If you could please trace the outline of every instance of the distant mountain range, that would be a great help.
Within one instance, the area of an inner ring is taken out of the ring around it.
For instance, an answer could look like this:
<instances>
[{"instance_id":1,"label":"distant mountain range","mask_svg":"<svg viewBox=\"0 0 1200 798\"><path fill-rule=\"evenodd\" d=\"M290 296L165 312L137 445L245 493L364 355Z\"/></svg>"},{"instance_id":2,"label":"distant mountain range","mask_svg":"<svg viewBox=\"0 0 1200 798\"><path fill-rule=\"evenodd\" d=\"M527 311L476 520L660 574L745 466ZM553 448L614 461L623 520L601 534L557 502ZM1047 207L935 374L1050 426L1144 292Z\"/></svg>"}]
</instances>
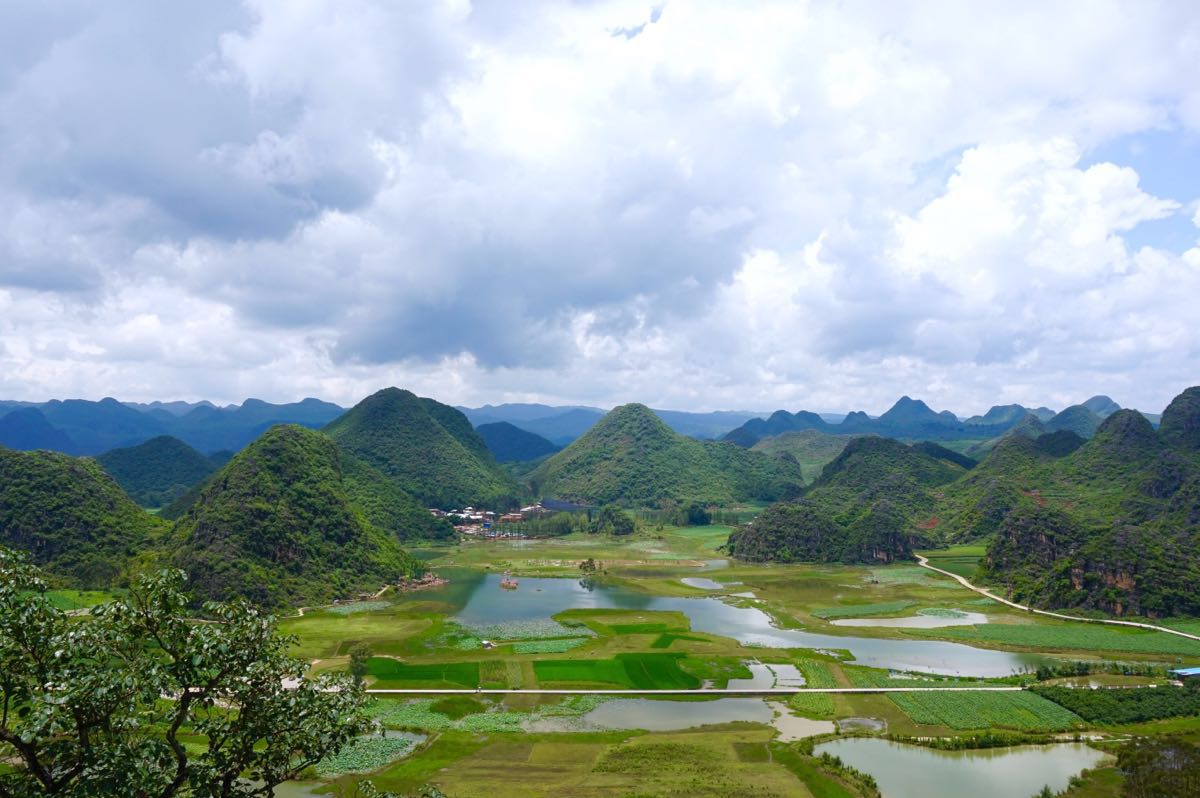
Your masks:
<instances>
[{"instance_id":1,"label":"distant mountain range","mask_svg":"<svg viewBox=\"0 0 1200 798\"><path fill-rule=\"evenodd\" d=\"M123 403L111 398L99 400L54 400L44 403L0 402L0 445L17 450L45 449L78 455L95 455L114 449L135 446L156 437L169 435L206 454L225 450L236 452L276 423L293 423L314 428L322 427L344 412L340 406L310 398L294 403L278 405L254 399L220 408L210 403L158 402L147 404Z\"/></svg>"},{"instance_id":2,"label":"distant mountain range","mask_svg":"<svg viewBox=\"0 0 1200 798\"><path fill-rule=\"evenodd\" d=\"M1095 396L1080 404L1066 408L1057 414L1045 407L1027 408L1020 405L993 406L986 414L961 420L951 411L935 412L923 401L903 396L883 415L873 419L861 411L850 412L840 423L831 423L818 414L802 410L795 413L780 409L765 419L752 419L725 435L724 439L746 447L753 447L761 440L788 432L810 430L839 435L877 435L908 440L977 440L998 438L1020 424L1041 424L1041 431L1071 430L1085 438L1091 437L1105 418L1121 408L1107 396ZM1159 415L1144 414L1153 425L1158 423Z\"/></svg>"},{"instance_id":3,"label":"distant mountain range","mask_svg":"<svg viewBox=\"0 0 1200 798\"><path fill-rule=\"evenodd\" d=\"M565 446L585 433L608 412L599 408L584 406L554 406L539 404L512 403L514 404L488 405L478 408L458 407L477 428L483 425L505 422L542 437L560 447ZM668 410L653 410L671 429L680 434L701 439L715 439L721 437L730 430L762 414L748 411L717 411L702 413Z\"/></svg>"}]
</instances>

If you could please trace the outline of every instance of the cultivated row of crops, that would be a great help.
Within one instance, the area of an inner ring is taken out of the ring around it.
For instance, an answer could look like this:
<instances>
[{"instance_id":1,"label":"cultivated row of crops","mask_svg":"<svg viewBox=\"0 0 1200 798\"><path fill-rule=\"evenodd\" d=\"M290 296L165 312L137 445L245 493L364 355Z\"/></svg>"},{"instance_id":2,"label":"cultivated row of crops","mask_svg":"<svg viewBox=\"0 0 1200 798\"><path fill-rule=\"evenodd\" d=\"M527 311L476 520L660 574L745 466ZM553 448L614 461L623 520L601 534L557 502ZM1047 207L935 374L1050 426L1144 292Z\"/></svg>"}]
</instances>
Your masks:
<instances>
[{"instance_id":1,"label":"cultivated row of crops","mask_svg":"<svg viewBox=\"0 0 1200 798\"><path fill-rule=\"evenodd\" d=\"M914 722L926 725L941 725L956 729L979 729L991 727L1010 728L1025 731L1059 731L1073 728L1082 722L1078 715L1031 692L954 692L894 693L888 695Z\"/></svg>"}]
</instances>

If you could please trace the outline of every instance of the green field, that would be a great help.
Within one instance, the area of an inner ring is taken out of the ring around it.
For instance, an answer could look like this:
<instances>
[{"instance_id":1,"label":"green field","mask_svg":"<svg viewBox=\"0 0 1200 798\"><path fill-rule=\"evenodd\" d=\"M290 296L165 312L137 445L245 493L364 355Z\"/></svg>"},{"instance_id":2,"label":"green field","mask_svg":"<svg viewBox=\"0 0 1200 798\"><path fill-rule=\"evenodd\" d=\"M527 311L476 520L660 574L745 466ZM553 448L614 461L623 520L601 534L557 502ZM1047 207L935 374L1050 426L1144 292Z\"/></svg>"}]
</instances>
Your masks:
<instances>
[{"instance_id":1,"label":"green field","mask_svg":"<svg viewBox=\"0 0 1200 798\"><path fill-rule=\"evenodd\" d=\"M1081 726L1083 722L1077 715L1050 701L1028 692L1006 692L976 693L954 692L944 693L925 692L921 693L891 693L888 697L916 723L927 725L939 725L961 730L993 728L1006 728L1024 731L1060 731Z\"/></svg>"},{"instance_id":2,"label":"green field","mask_svg":"<svg viewBox=\"0 0 1200 798\"><path fill-rule=\"evenodd\" d=\"M700 680L679 668L680 655L670 654L619 654L609 660L539 660L534 663L534 670L541 685L552 686L599 684L641 689L694 689L700 687Z\"/></svg>"},{"instance_id":3,"label":"green field","mask_svg":"<svg viewBox=\"0 0 1200 798\"><path fill-rule=\"evenodd\" d=\"M1038 622L1034 624L995 624L921 631L925 634L967 642L977 642L1051 651L1064 650L1142 654L1173 654L1193 660L1200 660L1200 642L1160 632L1081 623L1063 623L1051 624ZM909 634L918 634L910 629Z\"/></svg>"},{"instance_id":4,"label":"green field","mask_svg":"<svg viewBox=\"0 0 1200 798\"><path fill-rule=\"evenodd\" d=\"M986 545L957 545L946 549L923 551L917 552L927 558L930 565L969 579L974 575L980 561L986 553Z\"/></svg>"},{"instance_id":5,"label":"green field","mask_svg":"<svg viewBox=\"0 0 1200 798\"><path fill-rule=\"evenodd\" d=\"M378 688L398 688L413 685L421 687L436 687L447 686L473 688L480 684L480 667L478 662L458 662L423 664L409 664L391 658L373 657L368 662L368 674L376 680L372 686Z\"/></svg>"}]
</instances>

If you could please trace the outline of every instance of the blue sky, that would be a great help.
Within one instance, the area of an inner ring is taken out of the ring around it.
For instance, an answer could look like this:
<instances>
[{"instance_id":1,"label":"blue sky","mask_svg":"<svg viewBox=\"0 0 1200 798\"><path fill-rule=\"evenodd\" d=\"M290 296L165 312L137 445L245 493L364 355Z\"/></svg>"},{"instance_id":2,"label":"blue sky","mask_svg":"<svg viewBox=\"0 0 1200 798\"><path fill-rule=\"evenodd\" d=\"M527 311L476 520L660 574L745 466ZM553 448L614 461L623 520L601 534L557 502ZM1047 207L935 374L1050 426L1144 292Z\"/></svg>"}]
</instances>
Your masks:
<instances>
[{"instance_id":1,"label":"blue sky","mask_svg":"<svg viewBox=\"0 0 1200 798\"><path fill-rule=\"evenodd\" d=\"M902 393L963 414L1010 402L1061 407L1096 393L1154 412L1200 376L1195 304L1200 282L1200 16L1185 2L842 3L438 2L227 0L199 3L0 3L0 397L285 400L313 395L348 404L389 383L458 404L534 401L607 405L639 400L658 407L883 411Z\"/></svg>"}]
</instances>

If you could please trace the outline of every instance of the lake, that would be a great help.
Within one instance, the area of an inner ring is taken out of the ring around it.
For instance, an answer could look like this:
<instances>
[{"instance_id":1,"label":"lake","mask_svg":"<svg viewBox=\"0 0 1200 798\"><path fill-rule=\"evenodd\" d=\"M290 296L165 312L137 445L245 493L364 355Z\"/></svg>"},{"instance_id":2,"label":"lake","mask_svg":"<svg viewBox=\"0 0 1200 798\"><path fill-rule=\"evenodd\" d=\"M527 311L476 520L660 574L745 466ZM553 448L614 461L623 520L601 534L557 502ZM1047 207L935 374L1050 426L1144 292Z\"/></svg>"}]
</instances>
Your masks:
<instances>
[{"instance_id":1,"label":"lake","mask_svg":"<svg viewBox=\"0 0 1200 798\"><path fill-rule=\"evenodd\" d=\"M816 746L815 752L837 756L848 765L874 776L884 798L959 798L968 794L972 798L1029 798L1047 785L1055 792L1065 789L1071 776L1100 763L1106 755L1079 742L1040 746L1024 746L968 751L941 751L877 739L860 738L833 741Z\"/></svg>"},{"instance_id":2,"label":"lake","mask_svg":"<svg viewBox=\"0 0 1200 798\"><path fill-rule=\"evenodd\" d=\"M469 626L485 626L510 621L548 618L567 609L620 609L681 612L689 619L693 630L732 638L742 643L774 648L796 648L849 651L857 664L895 670L959 676L996 677L1031 668L1045 661L1043 656L977 648L963 644L928 640L868 638L822 634L775 627L768 614L752 606L735 606L715 597L688 598L656 596L627 589L566 578L520 578L518 590L500 589L501 575L463 569L439 569L451 580L450 584L417 594L423 600L449 603L455 620Z\"/></svg>"}]
</instances>

